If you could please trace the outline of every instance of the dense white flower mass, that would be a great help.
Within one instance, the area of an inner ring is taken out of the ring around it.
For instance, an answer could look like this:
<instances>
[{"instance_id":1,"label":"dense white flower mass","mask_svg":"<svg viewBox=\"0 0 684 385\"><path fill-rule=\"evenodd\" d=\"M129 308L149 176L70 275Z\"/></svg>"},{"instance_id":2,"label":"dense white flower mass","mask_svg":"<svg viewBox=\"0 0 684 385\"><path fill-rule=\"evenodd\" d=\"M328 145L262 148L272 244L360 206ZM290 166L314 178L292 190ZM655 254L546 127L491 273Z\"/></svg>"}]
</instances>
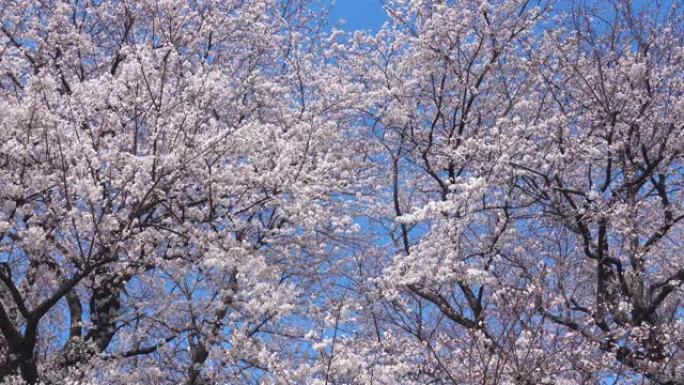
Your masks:
<instances>
[{"instance_id":1,"label":"dense white flower mass","mask_svg":"<svg viewBox=\"0 0 684 385\"><path fill-rule=\"evenodd\" d=\"M544 0L384 0L388 20L377 33L330 31L313 0L76 0L56 1L0 0L0 385L237 384L367 385L372 384L527 385L614 384L684 385L684 5L677 0L555 2Z\"/></svg>"}]
</instances>

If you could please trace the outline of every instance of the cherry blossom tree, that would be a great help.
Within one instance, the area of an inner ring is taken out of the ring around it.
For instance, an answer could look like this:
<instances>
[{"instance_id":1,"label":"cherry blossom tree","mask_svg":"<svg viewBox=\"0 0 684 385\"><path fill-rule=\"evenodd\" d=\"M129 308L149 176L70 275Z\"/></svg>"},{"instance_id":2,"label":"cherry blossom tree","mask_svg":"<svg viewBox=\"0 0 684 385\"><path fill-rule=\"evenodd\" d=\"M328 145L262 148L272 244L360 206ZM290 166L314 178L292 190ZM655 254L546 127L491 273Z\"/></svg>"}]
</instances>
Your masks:
<instances>
[{"instance_id":1,"label":"cherry blossom tree","mask_svg":"<svg viewBox=\"0 0 684 385\"><path fill-rule=\"evenodd\" d=\"M321 96L321 87L327 80L317 53L318 26L304 1L81 1L1 2L1 47L0 192L0 281L0 380L65 384L68 380L97 383L281 383L297 377L297 363L307 358L301 346L307 323L292 320L307 316L310 289L320 281L321 266L335 254L334 244L354 231L339 195L349 192L357 169L355 152L336 116L335 100Z\"/></svg>"},{"instance_id":2,"label":"cherry blossom tree","mask_svg":"<svg viewBox=\"0 0 684 385\"><path fill-rule=\"evenodd\" d=\"M0 384L478 384L684 384L684 257L684 13L679 2L508 0L387 0L388 21L378 33L327 31L313 0L23 1L0 1L0 333Z\"/></svg>"},{"instance_id":3,"label":"cherry blossom tree","mask_svg":"<svg viewBox=\"0 0 684 385\"><path fill-rule=\"evenodd\" d=\"M349 307L347 322L355 327L329 342L330 377L344 383L554 384L623 383L684 384L681 290L682 202L682 103L684 95L682 51L684 21L679 3L632 4L626 1L584 3L571 6L529 1L404 1L388 2L389 23L376 35L357 33L349 49L342 54L347 70L364 89L356 107L379 143L386 189L378 189L377 230L394 247L368 248L368 257L358 264L357 304Z\"/></svg>"}]
</instances>

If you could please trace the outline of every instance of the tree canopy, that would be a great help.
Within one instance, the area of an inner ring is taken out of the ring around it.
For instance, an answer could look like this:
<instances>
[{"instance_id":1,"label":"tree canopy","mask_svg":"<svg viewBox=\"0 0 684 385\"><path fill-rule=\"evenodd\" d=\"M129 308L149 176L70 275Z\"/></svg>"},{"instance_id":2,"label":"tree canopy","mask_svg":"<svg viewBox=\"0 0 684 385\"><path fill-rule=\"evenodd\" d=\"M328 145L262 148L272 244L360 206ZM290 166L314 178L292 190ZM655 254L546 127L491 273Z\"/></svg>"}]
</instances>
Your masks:
<instances>
[{"instance_id":1,"label":"tree canopy","mask_svg":"<svg viewBox=\"0 0 684 385\"><path fill-rule=\"evenodd\" d=\"M345 32L329 27L314 0L0 0L0 385L183 384L187 385L250 384L365 385L370 384L528 385L617 384L684 385L684 10L680 1L388 0L383 3L389 19L378 32Z\"/></svg>"}]
</instances>

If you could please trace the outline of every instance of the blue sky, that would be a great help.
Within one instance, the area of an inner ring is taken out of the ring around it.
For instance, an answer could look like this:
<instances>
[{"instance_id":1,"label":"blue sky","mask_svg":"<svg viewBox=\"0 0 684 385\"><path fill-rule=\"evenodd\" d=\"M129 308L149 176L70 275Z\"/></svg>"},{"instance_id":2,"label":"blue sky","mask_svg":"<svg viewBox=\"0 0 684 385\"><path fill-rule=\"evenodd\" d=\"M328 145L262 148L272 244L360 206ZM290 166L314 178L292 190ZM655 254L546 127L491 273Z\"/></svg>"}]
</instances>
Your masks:
<instances>
[{"instance_id":1,"label":"blue sky","mask_svg":"<svg viewBox=\"0 0 684 385\"><path fill-rule=\"evenodd\" d=\"M332 24L341 27L345 30L350 31L362 29L365 30L377 31L382 25L385 20L385 13L382 6L382 0L336 0L330 16ZM338 19L344 19L345 23L341 25L337 25Z\"/></svg>"}]
</instances>

